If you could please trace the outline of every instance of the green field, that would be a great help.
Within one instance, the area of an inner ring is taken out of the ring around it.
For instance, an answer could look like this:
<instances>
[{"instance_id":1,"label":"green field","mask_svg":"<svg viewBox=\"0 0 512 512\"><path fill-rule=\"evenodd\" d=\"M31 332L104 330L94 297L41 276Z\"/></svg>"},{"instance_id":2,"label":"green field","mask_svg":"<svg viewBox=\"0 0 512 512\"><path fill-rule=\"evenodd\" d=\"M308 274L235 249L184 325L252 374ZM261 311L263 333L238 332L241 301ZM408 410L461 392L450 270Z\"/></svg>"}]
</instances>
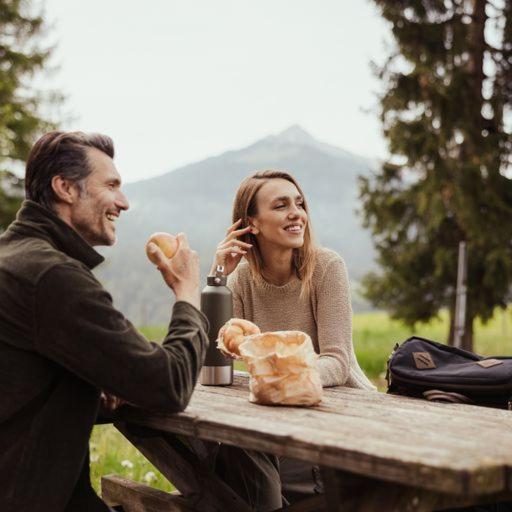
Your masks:
<instances>
[{"instance_id":1,"label":"green field","mask_svg":"<svg viewBox=\"0 0 512 512\"><path fill-rule=\"evenodd\" d=\"M354 333L353 337L357 356L361 366L380 388L385 391L384 375L386 361L395 343L403 341L413 334L444 342L448 331L447 315L442 314L439 319L425 325L418 325L413 331L398 322L390 320L387 314L379 312L354 315ZM91 478L97 492L101 475L115 473L130 479L147 483L164 490L171 490L172 486L166 480L147 460L110 425L95 427L91 440ZM492 320L486 326L478 322L475 326L475 351L487 355L512 355L512 308L506 311L498 310ZM147 327L140 330L151 340L161 340L165 334L165 327Z\"/></svg>"}]
</instances>

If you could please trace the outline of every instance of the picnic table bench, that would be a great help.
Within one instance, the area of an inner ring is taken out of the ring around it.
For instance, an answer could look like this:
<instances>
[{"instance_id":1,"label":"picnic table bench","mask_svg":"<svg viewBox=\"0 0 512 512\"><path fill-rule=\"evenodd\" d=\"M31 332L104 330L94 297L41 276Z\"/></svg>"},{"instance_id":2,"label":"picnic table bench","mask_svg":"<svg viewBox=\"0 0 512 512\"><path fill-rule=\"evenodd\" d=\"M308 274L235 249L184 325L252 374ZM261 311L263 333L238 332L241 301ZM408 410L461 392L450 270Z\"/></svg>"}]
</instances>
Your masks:
<instances>
[{"instance_id":1,"label":"picnic table bench","mask_svg":"<svg viewBox=\"0 0 512 512\"><path fill-rule=\"evenodd\" d=\"M175 496L113 476L102 478L102 495L111 505L122 504L126 511L250 511L249 506L208 468L190 449L198 439L300 459L320 466L326 495L318 495L285 509L290 512L321 510L332 511L430 511L512 499L512 412L466 405L432 403L427 401L344 387L325 388L322 404L311 408L261 406L248 402L248 376L237 372L234 385L226 387L197 386L189 405L183 413L159 415L131 407L120 411L116 426L179 490L182 496Z\"/></svg>"}]
</instances>

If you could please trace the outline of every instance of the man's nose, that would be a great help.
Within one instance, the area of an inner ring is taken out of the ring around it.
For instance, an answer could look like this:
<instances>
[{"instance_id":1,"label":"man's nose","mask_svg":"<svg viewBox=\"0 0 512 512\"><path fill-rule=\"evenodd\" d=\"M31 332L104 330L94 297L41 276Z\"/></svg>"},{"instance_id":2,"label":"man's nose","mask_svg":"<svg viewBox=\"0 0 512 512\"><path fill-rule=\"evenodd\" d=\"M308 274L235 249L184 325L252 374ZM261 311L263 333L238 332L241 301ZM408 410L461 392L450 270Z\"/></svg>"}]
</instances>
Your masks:
<instances>
[{"instance_id":1,"label":"man's nose","mask_svg":"<svg viewBox=\"0 0 512 512\"><path fill-rule=\"evenodd\" d=\"M129 203L127 198L123 192L119 191L118 196L116 200L116 203L119 208L123 210L128 210L129 208Z\"/></svg>"}]
</instances>

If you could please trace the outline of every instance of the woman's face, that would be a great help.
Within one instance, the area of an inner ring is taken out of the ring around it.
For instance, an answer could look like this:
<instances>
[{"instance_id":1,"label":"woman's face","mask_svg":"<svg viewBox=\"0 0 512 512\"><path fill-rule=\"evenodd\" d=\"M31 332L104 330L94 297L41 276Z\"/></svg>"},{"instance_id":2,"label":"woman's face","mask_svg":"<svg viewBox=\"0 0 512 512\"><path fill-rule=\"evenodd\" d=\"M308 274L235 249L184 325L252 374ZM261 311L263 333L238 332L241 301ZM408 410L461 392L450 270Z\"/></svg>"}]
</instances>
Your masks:
<instances>
[{"instance_id":1,"label":"woman's face","mask_svg":"<svg viewBox=\"0 0 512 512\"><path fill-rule=\"evenodd\" d=\"M304 206L304 200L294 184L284 179L276 178L269 180L261 187L256 196L257 215L251 218L251 222L258 231L257 237L269 243L291 249L303 247L304 241L304 234L308 219Z\"/></svg>"}]
</instances>

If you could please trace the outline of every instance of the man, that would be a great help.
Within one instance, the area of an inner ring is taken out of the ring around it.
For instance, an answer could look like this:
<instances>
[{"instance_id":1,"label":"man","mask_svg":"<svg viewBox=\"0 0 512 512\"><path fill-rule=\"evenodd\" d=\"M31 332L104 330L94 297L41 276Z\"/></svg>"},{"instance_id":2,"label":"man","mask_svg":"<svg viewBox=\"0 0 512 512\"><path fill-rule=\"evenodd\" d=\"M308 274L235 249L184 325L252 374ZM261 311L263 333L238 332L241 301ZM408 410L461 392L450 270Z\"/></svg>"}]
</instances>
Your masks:
<instances>
[{"instance_id":1,"label":"man","mask_svg":"<svg viewBox=\"0 0 512 512\"><path fill-rule=\"evenodd\" d=\"M197 254L190 250L185 235L179 235L179 252L169 261L156 246L152 247L164 280L176 297L168 333L162 345L148 342L112 304L112 299L90 271L104 260L92 246L115 244L115 221L130 205L121 190L121 180L113 161L114 151L112 141L107 136L55 131L44 135L33 147L26 166L26 198L15 220L0 238L0 410L0 511L5 512L109 511L92 489L89 479L88 440L99 411L102 392L148 409L170 412L183 410L188 403L201 367L207 342L207 321L199 311L199 266Z\"/></svg>"}]
</instances>

